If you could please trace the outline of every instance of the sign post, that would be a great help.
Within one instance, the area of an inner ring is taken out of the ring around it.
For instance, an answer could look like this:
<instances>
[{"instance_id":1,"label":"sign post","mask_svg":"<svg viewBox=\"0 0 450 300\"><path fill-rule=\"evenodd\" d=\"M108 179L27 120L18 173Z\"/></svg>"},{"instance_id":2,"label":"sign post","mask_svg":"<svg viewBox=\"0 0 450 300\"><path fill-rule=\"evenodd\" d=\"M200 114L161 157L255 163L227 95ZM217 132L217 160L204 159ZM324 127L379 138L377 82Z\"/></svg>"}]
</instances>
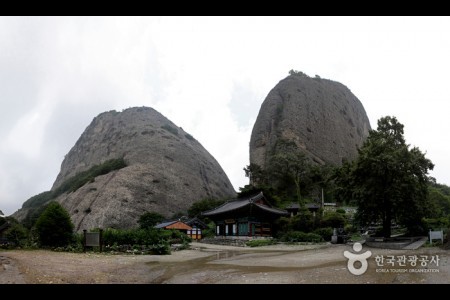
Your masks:
<instances>
[{"instance_id":1,"label":"sign post","mask_svg":"<svg viewBox=\"0 0 450 300\"><path fill-rule=\"evenodd\" d=\"M83 240L83 249L85 253L86 251L86 247L99 247L101 253L103 244L102 234L103 230L101 229L100 228L99 232L89 232L88 234L87 230L83 230L84 237Z\"/></svg>"}]
</instances>

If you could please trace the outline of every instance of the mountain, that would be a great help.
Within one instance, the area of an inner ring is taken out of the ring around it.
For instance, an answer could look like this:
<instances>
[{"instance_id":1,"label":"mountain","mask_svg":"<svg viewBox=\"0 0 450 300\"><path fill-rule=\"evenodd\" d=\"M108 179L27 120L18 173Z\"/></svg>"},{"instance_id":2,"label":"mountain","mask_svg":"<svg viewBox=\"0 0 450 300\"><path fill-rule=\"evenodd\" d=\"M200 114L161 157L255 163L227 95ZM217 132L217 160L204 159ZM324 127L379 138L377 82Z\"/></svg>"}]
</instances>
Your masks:
<instances>
[{"instance_id":1,"label":"mountain","mask_svg":"<svg viewBox=\"0 0 450 300\"><path fill-rule=\"evenodd\" d=\"M157 212L167 217L179 212L186 212L193 202L206 198L233 198L236 194L227 176L217 161L196 139L155 110L147 107L134 107L119 112L113 111L106 112L95 117L63 160L60 172L51 190L26 201L21 209L13 215L18 219L23 220L39 207L53 197L68 210L77 231L94 228L129 228L137 226L137 221L142 214L147 211Z\"/></svg>"},{"instance_id":2,"label":"mountain","mask_svg":"<svg viewBox=\"0 0 450 300\"><path fill-rule=\"evenodd\" d=\"M325 164L340 165L343 160L353 160L357 155L357 150L363 143L371 128L369 121L363 106L356 96L343 84L318 77L312 78L301 72L290 71L291 75L282 80L271 90L262 104L251 134L250 147L250 163L258 165L264 169L272 156L278 151L276 145L281 140L292 141L313 161L319 164Z\"/></svg>"}]
</instances>

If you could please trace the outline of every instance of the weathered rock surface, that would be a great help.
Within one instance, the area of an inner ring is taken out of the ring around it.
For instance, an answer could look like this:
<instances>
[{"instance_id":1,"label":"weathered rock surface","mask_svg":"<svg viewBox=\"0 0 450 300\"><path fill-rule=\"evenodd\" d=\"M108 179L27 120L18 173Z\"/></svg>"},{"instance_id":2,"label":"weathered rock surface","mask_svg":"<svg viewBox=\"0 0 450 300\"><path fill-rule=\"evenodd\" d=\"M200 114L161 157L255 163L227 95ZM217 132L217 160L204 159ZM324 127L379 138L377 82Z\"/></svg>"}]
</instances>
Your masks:
<instances>
[{"instance_id":1,"label":"weathered rock surface","mask_svg":"<svg viewBox=\"0 0 450 300\"><path fill-rule=\"evenodd\" d=\"M52 188L53 191L68 178L110 159L124 158L127 167L96 177L94 181L86 184L74 192L63 194L56 199L69 211L77 231L98 227L126 228L135 227L140 216L147 211L158 212L168 217L177 212L186 212L192 203L204 198L230 198L236 195L232 185L218 162L189 134L152 108L141 107L127 109L121 112L112 111L103 113L96 117L86 129L62 162L61 170ZM15 217L25 216L26 212L19 210Z\"/></svg>"},{"instance_id":2,"label":"weathered rock surface","mask_svg":"<svg viewBox=\"0 0 450 300\"><path fill-rule=\"evenodd\" d=\"M292 141L309 157L315 162L321 164L329 163L335 165L341 164L343 159L353 160L357 155L357 150L366 138L371 127L366 113L362 104L349 89L340 83L317 77L313 79L301 73L289 76L278 83L270 92L261 106L258 116L253 128L250 144L250 163L256 164L264 168L272 155L277 141L281 139Z\"/></svg>"}]
</instances>

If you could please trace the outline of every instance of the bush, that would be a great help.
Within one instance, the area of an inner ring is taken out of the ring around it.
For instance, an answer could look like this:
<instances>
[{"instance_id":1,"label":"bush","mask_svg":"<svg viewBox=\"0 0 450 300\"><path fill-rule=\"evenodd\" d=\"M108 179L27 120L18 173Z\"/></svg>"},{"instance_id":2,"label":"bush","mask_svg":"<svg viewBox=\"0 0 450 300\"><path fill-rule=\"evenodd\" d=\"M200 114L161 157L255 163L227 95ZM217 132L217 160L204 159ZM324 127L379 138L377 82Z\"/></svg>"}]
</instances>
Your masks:
<instances>
[{"instance_id":1,"label":"bush","mask_svg":"<svg viewBox=\"0 0 450 300\"><path fill-rule=\"evenodd\" d=\"M301 209L298 214L292 218L291 219L291 229L295 231L309 232L313 230L314 228L314 218L312 213L307 209Z\"/></svg>"},{"instance_id":2,"label":"bush","mask_svg":"<svg viewBox=\"0 0 450 300\"><path fill-rule=\"evenodd\" d=\"M43 246L58 247L62 247L66 246L72 242L73 236L73 230L74 226L71 221L70 217L68 213L59 203L55 202L50 202L47 206L36 222L36 229L39 239L40 244Z\"/></svg>"},{"instance_id":3,"label":"bush","mask_svg":"<svg viewBox=\"0 0 450 300\"><path fill-rule=\"evenodd\" d=\"M346 214L345 210L341 208L337 209L336 208L336 213L338 213L344 215Z\"/></svg>"},{"instance_id":4,"label":"bush","mask_svg":"<svg viewBox=\"0 0 450 300\"><path fill-rule=\"evenodd\" d=\"M190 218L197 217L202 220L206 219L200 214L203 212L213 209L218 206L224 203L226 201L221 200L211 199L203 199L201 200L193 203L189 209L188 210L188 215Z\"/></svg>"},{"instance_id":5,"label":"bush","mask_svg":"<svg viewBox=\"0 0 450 300\"><path fill-rule=\"evenodd\" d=\"M178 129L169 125L170 124L166 124L160 127L177 136L178 136Z\"/></svg>"},{"instance_id":6,"label":"bush","mask_svg":"<svg viewBox=\"0 0 450 300\"><path fill-rule=\"evenodd\" d=\"M131 247L135 250L134 252L146 253L147 252L155 254L171 254L170 244L181 244L180 250L188 247L191 240L187 235L177 230L166 230L150 228L145 229L131 229L127 230L113 229L105 229L103 232L103 241L106 246L105 249L116 251L123 249L129 250Z\"/></svg>"},{"instance_id":7,"label":"bush","mask_svg":"<svg viewBox=\"0 0 450 300\"><path fill-rule=\"evenodd\" d=\"M284 242L292 243L299 242L312 242L314 243L323 242L323 238L319 235L314 233L306 233L298 231L292 231L285 233L280 239Z\"/></svg>"},{"instance_id":8,"label":"bush","mask_svg":"<svg viewBox=\"0 0 450 300\"><path fill-rule=\"evenodd\" d=\"M272 239L258 239L256 240L251 240L246 243L247 246L252 247L256 247L272 245L276 244L278 243L274 240Z\"/></svg>"},{"instance_id":9,"label":"bush","mask_svg":"<svg viewBox=\"0 0 450 300\"><path fill-rule=\"evenodd\" d=\"M345 225L346 221L345 217L341 214L337 212L329 212L325 214L321 221L321 227L343 228Z\"/></svg>"},{"instance_id":10,"label":"bush","mask_svg":"<svg viewBox=\"0 0 450 300\"><path fill-rule=\"evenodd\" d=\"M28 236L28 232L26 228L20 224L18 223L14 223L6 232L6 238L16 246L23 247L26 243Z\"/></svg>"},{"instance_id":11,"label":"bush","mask_svg":"<svg viewBox=\"0 0 450 300\"><path fill-rule=\"evenodd\" d=\"M319 228L314 231L314 233L320 236L321 236L324 241L331 241L331 237L333 234L333 228L329 227L325 227L323 228Z\"/></svg>"},{"instance_id":12,"label":"bush","mask_svg":"<svg viewBox=\"0 0 450 300\"><path fill-rule=\"evenodd\" d=\"M138 223L139 224L141 229L148 229L152 228L157 224L163 221L164 220L164 216L156 212L147 212L140 216Z\"/></svg>"}]
</instances>

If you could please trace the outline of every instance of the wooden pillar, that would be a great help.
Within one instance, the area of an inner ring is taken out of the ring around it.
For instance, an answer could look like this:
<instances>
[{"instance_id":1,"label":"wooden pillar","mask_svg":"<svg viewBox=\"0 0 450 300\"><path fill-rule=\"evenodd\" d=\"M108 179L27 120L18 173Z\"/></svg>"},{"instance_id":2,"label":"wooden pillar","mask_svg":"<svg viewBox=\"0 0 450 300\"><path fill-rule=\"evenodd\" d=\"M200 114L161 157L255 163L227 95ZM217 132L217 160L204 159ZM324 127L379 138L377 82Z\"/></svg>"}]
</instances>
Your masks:
<instances>
[{"instance_id":1,"label":"wooden pillar","mask_svg":"<svg viewBox=\"0 0 450 300\"><path fill-rule=\"evenodd\" d=\"M86 252L86 234L87 230L83 230L83 252Z\"/></svg>"},{"instance_id":2,"label":"wooden pillar","mask_svg":"<svg viewBox=\"0 0 450 300\"><path fill-rule=\"evenodd\" d=\"M102 252L103 240L103 229L100 229L99 232L99 246L100 252Z\"/></svg>"}]
</instances>

